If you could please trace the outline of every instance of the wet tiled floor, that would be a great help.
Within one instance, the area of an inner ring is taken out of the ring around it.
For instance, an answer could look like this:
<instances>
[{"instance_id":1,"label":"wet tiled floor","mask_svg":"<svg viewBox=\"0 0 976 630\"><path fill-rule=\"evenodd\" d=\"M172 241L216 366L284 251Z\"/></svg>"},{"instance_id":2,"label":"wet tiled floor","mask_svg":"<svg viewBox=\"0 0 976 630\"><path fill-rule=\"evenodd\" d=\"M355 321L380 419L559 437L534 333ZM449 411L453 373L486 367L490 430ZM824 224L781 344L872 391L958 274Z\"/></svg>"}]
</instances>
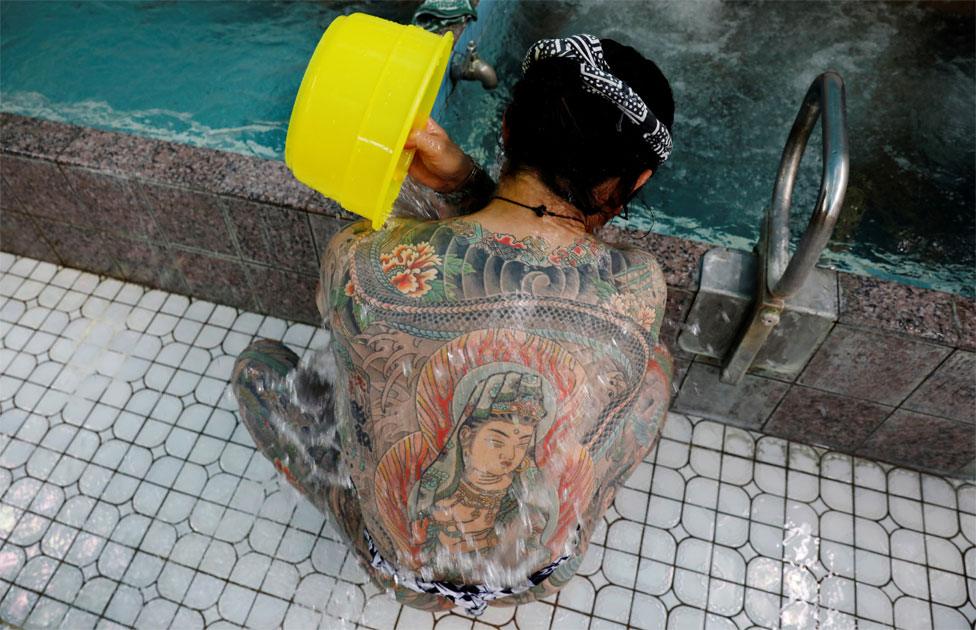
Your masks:
<instances>
[{"instance_id":1,"label":"wet tiled floor","mask_svg":"<svg viewBox=\"0 0 976 630\"><path fill-rule=\"evenodd\" d=\"M2 253L0 283L0 619L14 626L80 628L314 627L423 628L688 628L970 628L976 619L976 486L855 458L672 413L660 445L628 481L596 535L578 576L556 598L516 608L492 608L477 621L455 614L433 615L402 607L369 583L329 522L282 483L237 421L226 387L234 356L258 335L283 340L301 354L321 341L313 328Z\"/></svg>"}]
</instances>

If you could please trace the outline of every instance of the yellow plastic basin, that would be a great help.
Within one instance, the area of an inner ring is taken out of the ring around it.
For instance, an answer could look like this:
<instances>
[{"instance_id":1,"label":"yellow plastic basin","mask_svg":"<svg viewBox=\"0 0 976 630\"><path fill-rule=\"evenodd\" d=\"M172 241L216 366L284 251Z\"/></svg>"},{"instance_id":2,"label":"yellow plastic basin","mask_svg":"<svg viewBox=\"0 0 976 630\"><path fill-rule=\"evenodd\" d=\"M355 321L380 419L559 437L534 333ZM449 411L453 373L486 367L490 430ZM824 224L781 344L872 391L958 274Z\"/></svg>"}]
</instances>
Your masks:
<instances>
[{"instance_id":1,"label":"yellow plastic basin","mask_svg":"<svg viewBox=\"0 0 976 630\"><path fill-rule=\"evenodd\" d=\"M296 98L286 137L285 162L298 180L338 202L346 209L371 220L374 229L380 228L388 217L413 157L413 150L406 151L402 148L412 128L423 128L430 113L451 54L453 35L449 32L440 37L415 26L402 25L365 14L357 13L336 18L324 33L309 62Z\"/></svg>"}]
</instances>

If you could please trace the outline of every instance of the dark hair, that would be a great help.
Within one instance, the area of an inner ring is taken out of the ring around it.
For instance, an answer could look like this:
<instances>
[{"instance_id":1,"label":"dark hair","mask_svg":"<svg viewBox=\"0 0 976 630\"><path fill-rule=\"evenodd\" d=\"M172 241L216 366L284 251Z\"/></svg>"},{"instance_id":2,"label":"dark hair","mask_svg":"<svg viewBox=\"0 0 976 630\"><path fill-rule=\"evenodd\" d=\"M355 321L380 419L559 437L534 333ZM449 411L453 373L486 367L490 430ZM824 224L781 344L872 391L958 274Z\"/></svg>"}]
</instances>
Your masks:
<instances>
[{"instance_id":1,"label":"dark hair","mask_svg":"<svg viewBox=\"0 0 976 630\"><path fill-rule=\"evenodd\" d=\"M525 169L532 169L552 191L588 215L598 213L599 206L594 199L593 190L610 177L620 177L620 184L610 198L616 205L624 202L642 171L649 168L656 171L661 163L641 139L636 127L615 105L598 95L584 91L578 61L553 58L536 62L515 86L513 97L505 116L508 133L505 149L507 159L506 174ZM670 85L658 66L630 47L604 38L601 42L611 72L630 86L644 101L661 123L672 129L674 117L674 104Z\"/></svg>"}]
</instances>

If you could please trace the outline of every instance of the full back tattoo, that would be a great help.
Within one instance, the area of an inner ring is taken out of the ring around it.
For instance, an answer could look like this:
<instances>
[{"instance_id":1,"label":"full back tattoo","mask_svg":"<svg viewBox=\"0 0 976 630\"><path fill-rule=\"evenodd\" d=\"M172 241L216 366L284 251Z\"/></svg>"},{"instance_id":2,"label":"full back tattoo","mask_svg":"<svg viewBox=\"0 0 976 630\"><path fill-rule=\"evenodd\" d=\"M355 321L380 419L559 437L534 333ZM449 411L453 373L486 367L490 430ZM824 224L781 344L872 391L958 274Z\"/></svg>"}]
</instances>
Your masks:
<instances>
[{"instance_id":1,"label":"full back tattoo","mask_svg":"<svg viewBox=\"0 0 976 630\"><path fill-rule=\"evenodd\" d=\"M359 223L333 238L322 278L339 371L336 418L343 464L354 489L331 504L352 541L361 540L364 526L380 554L401 569L432 579L471 584L513 584L565 554L573 558L520 601L543 596L567 582L577 567L593 530L618 488L655 443L670 399L671 360L658 338L665 305L665 281L654 259L644 252L612 248L587 235L567 247L555 247L543 239L489 232L471 218L434 222L398 218L376 233Z\"/></svg>"}]
</instances>

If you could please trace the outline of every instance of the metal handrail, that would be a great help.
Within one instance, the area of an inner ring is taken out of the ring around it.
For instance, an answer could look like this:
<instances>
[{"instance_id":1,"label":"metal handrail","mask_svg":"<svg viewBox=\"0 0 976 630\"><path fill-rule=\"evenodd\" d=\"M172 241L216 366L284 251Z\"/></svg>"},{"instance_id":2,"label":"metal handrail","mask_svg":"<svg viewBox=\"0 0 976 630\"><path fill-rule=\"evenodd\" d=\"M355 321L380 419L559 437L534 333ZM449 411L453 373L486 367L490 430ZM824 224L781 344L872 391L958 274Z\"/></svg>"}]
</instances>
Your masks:
<instances>
[{"instance_id":1,"label":"metal handrail","mask_svg":"<svg viewBox=\"0 0 976 630\"><path fill-rule=\"evenodd\" d=\"M803 286L829 240L841 210L849 176L849 150L846 126L846 106L843 80L835 71L827 71L816 78L807 92L792 128L782 155L771 204L764 216L757 249L761 259L757 268L757 294L746 323L740 330L735 343L724 358L720 378L723 383L737 384L752 364L769 335L779 323L788 299ZM790 231L789 225L790 209L798 168L811 133L818 119L822 120L823 154L823 168L819 196L808 225L793 256L789 254Z\"/></svg>"},{"instance_id":2,"label":"metal handrail","mask_svg":"<svg viewBox=\"0 0 976 630\"><path fill-rule=\"evenodd\" d=\"M835 71L827 70L814 80L806 95L793 125L782 156L771 203L766 219L770 229L766 254L766 278L769 293L776 298L788 298L799 290L822 253L830 238L842 207L849 176L849 150L846 121L846 100L843 80ZM809 138L819 117L822 121L823 155L823 168L819 195L809 223L793 256L789 254L790 229L789 224L791 202L798 169Z\"/></svg>"}]
</instances>

